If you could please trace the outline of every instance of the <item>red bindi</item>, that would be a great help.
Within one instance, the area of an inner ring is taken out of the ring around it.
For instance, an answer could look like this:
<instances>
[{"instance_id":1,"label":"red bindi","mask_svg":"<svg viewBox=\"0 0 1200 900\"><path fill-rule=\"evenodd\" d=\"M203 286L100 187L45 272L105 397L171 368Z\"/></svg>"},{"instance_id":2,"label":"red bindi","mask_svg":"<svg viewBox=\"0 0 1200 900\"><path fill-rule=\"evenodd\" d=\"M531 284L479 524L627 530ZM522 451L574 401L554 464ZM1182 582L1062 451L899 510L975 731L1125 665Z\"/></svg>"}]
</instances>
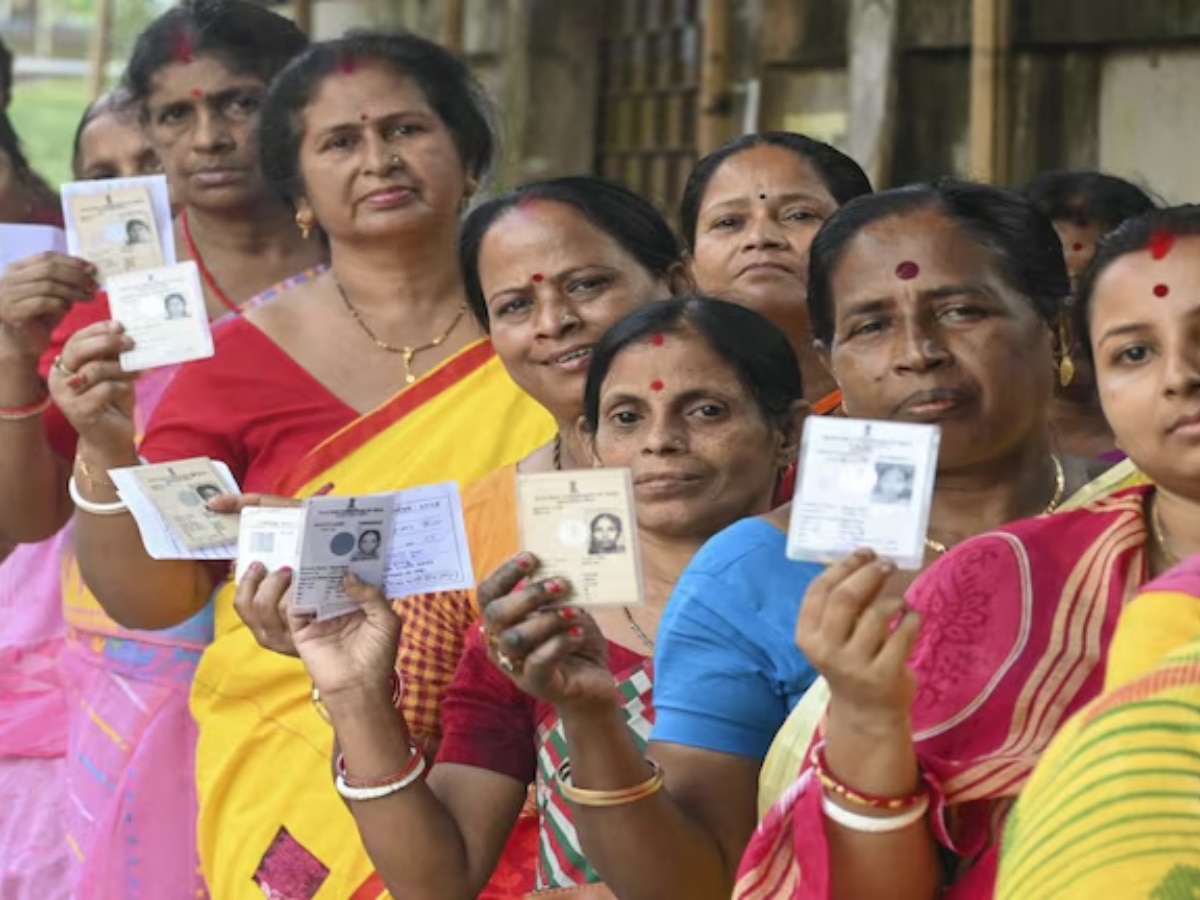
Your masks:
<instances>
[{"instance_id":1,"label":"red bindi","mask_svg":"<svg viewBox=\"0 0 1200 900\"><path fill-rule=\"evenodd\" d=\"M920 271L918 264L912 261L904 261L897 266L895 272L896 276L902 280L911 280L917 277Z\"/></svg>"},{"instance_id":2,"label":"red bindi","mask_svg":"<svg viewBox=\"0 0 1200 900\"><path fill-rule=\"evenodd\" d=\"M195 99L199 100L204 96L203 91L197 88L191 91L191 96Z\"/></svg>"},{"instance_id":3,"label":"red bindi","mask_svg":"<svg viewBox=\"0 0 1200 900\"><path fill-rule=\"evenodd\" d=\"M665 339L663 335L658 332L651 337L650 341L653 346L663 346Z\"/></svg>"},{"instance_id":4,"label":"red bindi","mask_svg":"<svg viewBox=\"0 0 1200 900\"><path fill-rule=\"evenodd\" d=\"M1170 292L1169 286L1165 284L1158 284L1153 287L1153 292L1156 297L1161 298L1168 296Z\"/></svg>"},{"instance_id":5,"label":"red bindi","mask_svg":"<svg viewBox=\"0 0 1200 900\"><path fill-rule=\"evenodd\" d=\"M1174 234L1165 229L1158 229L1150 237L1148 244L1151 255L1154 260L1162 260L1170 251L1174 244L1176 239Z\"/></svg>"},{"instance_id":6,"label":"red bindi","mask_svg":"<svg viewBox=\"0 0 1200 900\"><path fill-rule=\"evenodd\" d=\"M1072 249L1075 252L1079 252L1084 249L1084 245L1078 242L1073 244Z\"/></svg>"},{"instance_id":7,"label":"red bindi","mask_svg":"<svg viewBox=\"0 0 1200 900\"><path fill-rule=\"evenodd\" d=\"M545 280L545 276L541 273L533 273L531 277L532 282L537 283L541 283Z\"/></svg>"},{"instance_id":8,"label":"red bindi","mask_svg":"<svg viewBox=\"0 0 1200 900\"><path fill-rule=\"evenodd\" d=\"M663 382L660 380L653 380L650 385L650 389L653 391L658 392L663 390L664 386Z\"/></svg>"},{"instance_id":9,"label":"red bindi","mask_svg":"<svg viewBox=\"0 0 1200 900\"><path fill-rule=\"evenodd\" d=\"M348 55L342 58L339 63L338 69L340 73L346 75L352 74L358 69L358 62L355 57Z\"/></svg>"}]
</instances>

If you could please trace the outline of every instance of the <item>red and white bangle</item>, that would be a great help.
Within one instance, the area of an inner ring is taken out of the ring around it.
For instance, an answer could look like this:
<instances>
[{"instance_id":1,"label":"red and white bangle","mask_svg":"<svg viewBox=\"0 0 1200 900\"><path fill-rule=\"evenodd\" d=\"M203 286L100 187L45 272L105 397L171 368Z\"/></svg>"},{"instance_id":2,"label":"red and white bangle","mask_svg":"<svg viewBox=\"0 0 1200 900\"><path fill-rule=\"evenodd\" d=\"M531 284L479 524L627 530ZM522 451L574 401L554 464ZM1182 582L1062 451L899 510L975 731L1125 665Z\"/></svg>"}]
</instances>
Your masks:
<instances>
[{"instance_id":1,"label":"red and white bangle","mask_svg":"<svg viewBox=\"0 0 1200 900\"><path fill-rule=\"evenodd\" d=\"M826 793L850 805L883 812L893 812L902 814L924 802L926 809L928 805L928 791L923 779L915 791L903 796L890 796L876 795L859 791L845 784L830 772L826 762L824 741L814 746L809 758L811 770Z\"/></svg>"},{"instance_id":2,"label":"red and white bangle","mask_svg":"<svg viewBox=\"0 0 1200 900\"><path fill-rule=\"evenodd\" d=\"M855 813L840 806L826 793L822 798L822 812L826 818L850 830L862 833L888 833L898 831L917 823L925 816L930 804L928 793L921 795L917 802L901 812L886 816L868 816Z\"/></svg>"},{"instance_id":3,"label":"red and white bangle","mask_svg":"<svg viewBox=\"0 0 1200 900\"><path fill-rule=\"evenodd\" d=\"M426 770L425 755L411 741L409 745L410 756L404 767L398 771L381 779L364 781L351 778L346 772L344 757L339 753L335 765L336 774L335 786L339 794L344 798L351 801L368 801L385 797L405 789L420 779Z\"/></svg>"},{"instance_id":4,"label":"red and white bangle","mask_svg":"<svg viewBox=\"0 0 1200 900\"><path fill-rule=\"evenodd\" d=\"M6 408L0 408L0 421L25 421L39 416L48 410L52 404L52 398L48 392L40 399L33 403L18 407Z\"/></svg>"}]
</instances>

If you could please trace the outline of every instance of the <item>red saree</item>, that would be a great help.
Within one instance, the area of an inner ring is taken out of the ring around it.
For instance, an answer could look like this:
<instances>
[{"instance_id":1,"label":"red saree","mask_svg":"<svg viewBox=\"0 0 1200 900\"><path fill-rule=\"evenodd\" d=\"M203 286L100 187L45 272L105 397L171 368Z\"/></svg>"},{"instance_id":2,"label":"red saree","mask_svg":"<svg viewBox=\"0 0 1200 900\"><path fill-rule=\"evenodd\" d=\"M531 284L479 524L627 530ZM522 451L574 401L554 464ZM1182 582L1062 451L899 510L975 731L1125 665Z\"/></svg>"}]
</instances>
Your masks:
<instances>
[{"instance_id":1,"label":"red saree","mask_svg":"<svg viewBox=\"0 0 1200 900\"><path fill-rule=\"evenodd\" d=\"M910 662L918 684L911 715L918 758L935 795L931 818L935 837L957 859L943 896L957 900L992 897L1000 837L1007 812L1051 738L1070 715L1099 694L1103 684L1106 651L1122 608L1147 578L1144 501L1152 489L1141 486L1076 510L1019 522L962 544L929 570L911 587L906 600L924 617L922 632ZM744 856L734 900L829 897L830 875L819 788L806 768L761 824Z\"/></svg>"}]
</instances>

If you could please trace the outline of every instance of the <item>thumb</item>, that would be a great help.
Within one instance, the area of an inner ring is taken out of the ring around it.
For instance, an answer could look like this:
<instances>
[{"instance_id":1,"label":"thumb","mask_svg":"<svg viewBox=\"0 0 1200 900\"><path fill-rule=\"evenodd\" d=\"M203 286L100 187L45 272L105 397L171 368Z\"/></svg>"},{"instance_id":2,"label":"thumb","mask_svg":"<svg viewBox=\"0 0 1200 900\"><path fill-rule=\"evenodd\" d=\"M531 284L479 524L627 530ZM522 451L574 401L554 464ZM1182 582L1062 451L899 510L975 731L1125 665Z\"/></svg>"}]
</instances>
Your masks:
<instances>
[{"instance_id":1,"label":"thumb","mask_svg":"<svg viewBox=\"0 0 1200 900\"><path fill-rule=\"evenodd\" d=\"M357 604L369 617L384 610L390 614L394 614L382 588L368 583L364 581L352 572L348 572L343 577L343 587L349 599Z\"/></svg>"},{"instance_id":2,"label":"thumb","mask_svg":"<svg viewBox=\"0 0 1200 900\"><path fill-rule=\"evenodd\" d=\"M280 508L298 507L302 505L301 501L290 498L258 493L238 494L221 494L209 500L207 507L211 512L226 514L240 513L241 510L249 507Z\"/></svg>"}]
</instances>

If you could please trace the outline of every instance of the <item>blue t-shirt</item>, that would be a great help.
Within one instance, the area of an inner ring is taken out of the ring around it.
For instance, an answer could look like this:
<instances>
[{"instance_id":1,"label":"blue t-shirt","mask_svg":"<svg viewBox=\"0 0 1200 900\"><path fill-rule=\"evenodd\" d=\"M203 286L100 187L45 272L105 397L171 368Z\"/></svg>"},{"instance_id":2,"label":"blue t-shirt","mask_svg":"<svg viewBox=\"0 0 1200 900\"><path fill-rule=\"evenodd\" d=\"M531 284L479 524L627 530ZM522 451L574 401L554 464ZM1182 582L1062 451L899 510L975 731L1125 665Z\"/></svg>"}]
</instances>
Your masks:
<instances>
[{"instance_id":1,"label":"blue t-shirt","mask_svg":"<svg viewBox=\"0 0 1200 900\"><path fill-rule=\"evenodd\" d=\"M745 519L717 534L701 548L678 580L659 626L654 675L654 705L657 716L651 739L762 760L793 707L816 678L816 672L796 647L794 635L801 601L811 581L823 570L820 565L789 560L785 555L786 535L763 519Z\"/></svg>"}]
</instances>

